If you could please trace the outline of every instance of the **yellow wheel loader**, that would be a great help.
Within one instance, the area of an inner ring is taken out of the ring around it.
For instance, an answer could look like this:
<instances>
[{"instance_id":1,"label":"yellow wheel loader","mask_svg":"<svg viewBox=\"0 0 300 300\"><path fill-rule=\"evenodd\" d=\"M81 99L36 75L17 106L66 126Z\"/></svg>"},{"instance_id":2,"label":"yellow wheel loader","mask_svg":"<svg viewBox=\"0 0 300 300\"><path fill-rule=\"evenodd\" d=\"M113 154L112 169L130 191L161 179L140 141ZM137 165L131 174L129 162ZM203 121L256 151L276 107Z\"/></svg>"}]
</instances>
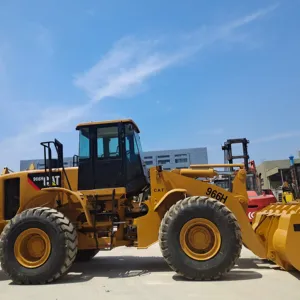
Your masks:
<instances>
[{"instance_id":1,"label":"yellow wheel loader","mask_svg":"<svg viewBox=\"0 0 300 300\"><path fill-rule=\"evenodd\" d=\"M217 175L212 165L200 170L188 169L163 171L161 166L153 167L148 172L141 158L141 146L138 127L131 119L100 122L83 123L76 126L79 133L79 151L77 160L78 166L64 168L63 157L63 145L57 140L41 143L44 148L45 169L13 172L6 168L0 177L0 259L2 270L17 284L43 284L53 282L65 275L76 260L89 260L100 251L109 250L119 246L136 247L143 250L158 241L163 256L171 268L186 279L195 280L216 280L231 270L239 257L243 245L261 258L271 260L286 270L300 269L300 259L298 253L300 237L300 204L273 204L258 212L252 226L248 223L247 208L246 172L242 163L229 166L238 168L230 191L198 179L201 177L211 178ZM57 153L57 159L53 158L53 147Z\"/></svg>"}]
</instances>

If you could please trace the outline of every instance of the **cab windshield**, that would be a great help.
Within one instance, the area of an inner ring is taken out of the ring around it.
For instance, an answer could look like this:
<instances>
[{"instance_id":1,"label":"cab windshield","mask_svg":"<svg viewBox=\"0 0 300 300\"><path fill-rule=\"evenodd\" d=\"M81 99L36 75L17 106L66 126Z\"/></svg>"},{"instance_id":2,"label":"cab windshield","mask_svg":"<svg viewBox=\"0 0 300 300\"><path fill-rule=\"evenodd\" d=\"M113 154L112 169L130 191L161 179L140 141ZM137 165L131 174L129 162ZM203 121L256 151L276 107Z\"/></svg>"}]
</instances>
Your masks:
<instances>
[{"instance_id":1,"label":"cab windshield","mask_svg":"<svg viewBox=\"0 0 300 300\"><path fill-rule=\"evenodd\" d=\"M126 146L125 144L126 150L126 154L128 158L129 159L133 159L136 157L141 155L142 151L142 147L140 142L140 138L137 132L136 132L131 124L126 124L125 129L125 140Z\"/></svg>"},{"instance_id":2,"label":"cab windshield","mask_svg":"<svg viewBox=\"0 0 300 300\"><path fill-rule=\"evenodd\" d=\"M127 178L130 179L134 179L141 176L143 174L145 174L145 170L144 170L141 157L142 152L142 148L139 134L135 131L133 126L131 125L133 124L126 124L125 127L125 148L126 152L127 170Z\"/></svg>"}]
</instances>

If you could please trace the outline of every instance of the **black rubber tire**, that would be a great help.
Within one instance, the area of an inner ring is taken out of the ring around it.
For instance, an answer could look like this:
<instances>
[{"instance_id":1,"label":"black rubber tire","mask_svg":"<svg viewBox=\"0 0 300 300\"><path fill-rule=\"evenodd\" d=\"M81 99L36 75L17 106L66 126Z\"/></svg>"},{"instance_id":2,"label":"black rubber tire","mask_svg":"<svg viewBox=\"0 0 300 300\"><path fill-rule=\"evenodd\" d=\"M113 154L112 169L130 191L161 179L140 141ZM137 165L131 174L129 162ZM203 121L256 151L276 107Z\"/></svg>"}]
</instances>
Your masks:
<instances>
[{"instance_id":1,"label":"black rubber tire","mask_svg":"<svg viewBox=\"0 0 300 300\"><path fill-rule=\"evenodd\" d=\"M78 250L75 260L77 262L86 262L90 260L95 256L98 254L99 250L95 249L87 249L83 250Z\"/></svg>"},{"instance_id":2,"label":"black rubber tire","mask_svg":"<svg viewBox=\"0 0 300 300\"><path fill-rule=\"evenodd\" d=\"M66 274L75 259L77 252L77 233L71 222L61 213L54 209L43 207L28 209L17 215L6 225L0 237L0 261L2 270L9 276L14 283L21 284L44 284L53 282L62 277ZM51 244L51 252L49 258L44 264L37 268L30 269L19 264L14 255L14 244L16 239L21 232L32 227L42 229L49 237Z\"/></svg>"},{"instance_id":3,"label":"black rubber tire","mask_svg":"<svg viewBox=\"0 0 300 300\"><path fill-rule=\"evenodd\" d=\"M192 197L188 197L174 204L165 215L161 223L159 234L159 244L164 258L170 267L178 274L190 280L215 280L219 279L233 268L240 255L242 247L242 240L240 227L233 213L222 203L216 200L205 197L196 196ZM221 243L219 251L214 257L205 261L200 261L190 258L181 248L179 235L182 227L185 223L194 218L204 218L209 220L217 226L221 236Z\"/></svg>"}]
</instances>

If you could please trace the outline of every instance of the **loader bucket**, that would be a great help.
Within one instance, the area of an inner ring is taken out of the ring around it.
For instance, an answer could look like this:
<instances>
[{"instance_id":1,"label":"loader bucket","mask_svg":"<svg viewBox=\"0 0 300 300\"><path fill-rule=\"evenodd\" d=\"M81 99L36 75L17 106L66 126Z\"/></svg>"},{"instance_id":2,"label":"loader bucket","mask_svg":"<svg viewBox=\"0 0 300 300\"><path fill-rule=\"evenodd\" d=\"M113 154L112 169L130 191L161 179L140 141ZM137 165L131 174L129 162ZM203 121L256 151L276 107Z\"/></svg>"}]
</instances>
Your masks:
<instances>
[{"instance_id":1,"label":"loader bucket","mask_svg":"<svg viewBox=\"0 0 300 300\"><path fill-rule=\"evenodd\" d=\"M292 203L284 204L280 203L267 206L256 214L253 225L253 228L256 233L262 240L267 250L267 258L275 263L282 268L287 271L297 270L300 271L300 257L299 253L300 243L300 202Z\"/></svg>"}]
</instances>

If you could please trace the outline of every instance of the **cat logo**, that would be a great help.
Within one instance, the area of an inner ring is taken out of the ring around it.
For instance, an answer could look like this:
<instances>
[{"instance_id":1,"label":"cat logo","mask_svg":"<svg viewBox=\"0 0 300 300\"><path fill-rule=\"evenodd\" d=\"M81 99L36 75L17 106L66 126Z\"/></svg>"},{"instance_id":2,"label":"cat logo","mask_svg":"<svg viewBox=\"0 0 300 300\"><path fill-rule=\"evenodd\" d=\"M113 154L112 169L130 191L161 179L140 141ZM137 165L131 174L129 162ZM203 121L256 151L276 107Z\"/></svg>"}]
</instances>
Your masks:
<instances>
[{"instance_id":1,"label":"cat logo","mask_svg":"<svg viewBox=\"0 0 300 300\"><path fill-rule=\"evenodd\" d=\"M44 172L40 172L42 173L29 173L28 176L28 182L34 189L38 190L52 186L53 187L60 187L61 185L61 173L59 172L52 172L52 179L50 183L49 176Z\"/></svg>"}]
</instances>

